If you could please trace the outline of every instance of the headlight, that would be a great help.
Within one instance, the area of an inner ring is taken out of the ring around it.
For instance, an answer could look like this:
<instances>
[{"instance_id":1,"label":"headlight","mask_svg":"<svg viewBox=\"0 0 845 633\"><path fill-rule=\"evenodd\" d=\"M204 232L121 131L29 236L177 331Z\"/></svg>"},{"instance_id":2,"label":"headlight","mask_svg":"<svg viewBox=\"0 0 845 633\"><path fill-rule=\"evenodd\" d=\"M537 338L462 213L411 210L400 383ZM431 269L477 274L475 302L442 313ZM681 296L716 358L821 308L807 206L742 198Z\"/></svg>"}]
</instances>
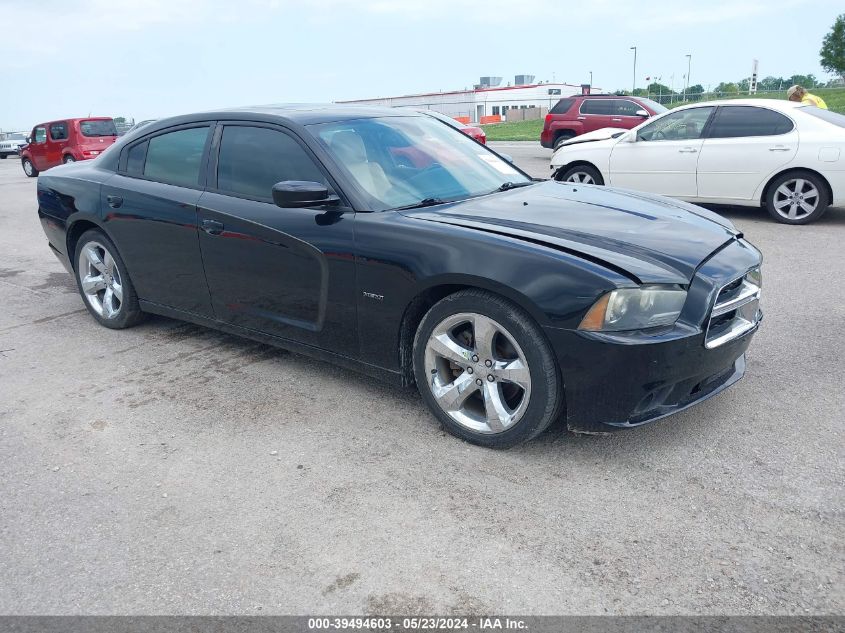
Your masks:
<instances>
[{"instance_id":1,"label":"headlight","mask_svg":"<svg viewBox=\"0 0 845 633\"><path fill-rule=\"evenodd\" d=\"M621 331L642 329L673 324L679 317L687 295L686 291L676 287L656 286L645 286L640 288L618 289L607 293L598 299L585 316L579 326L579 330L596 331Z\"/></svg>"}]
</instances>

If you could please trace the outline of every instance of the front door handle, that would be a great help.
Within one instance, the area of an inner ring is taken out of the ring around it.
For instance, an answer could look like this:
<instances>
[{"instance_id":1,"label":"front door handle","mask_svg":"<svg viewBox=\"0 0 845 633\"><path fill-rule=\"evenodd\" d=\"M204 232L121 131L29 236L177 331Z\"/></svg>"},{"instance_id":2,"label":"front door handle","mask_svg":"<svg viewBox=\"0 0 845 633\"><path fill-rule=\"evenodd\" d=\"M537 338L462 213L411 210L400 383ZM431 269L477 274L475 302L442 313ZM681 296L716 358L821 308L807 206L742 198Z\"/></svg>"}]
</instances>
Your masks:
<instances>
[{"instance_id":1,"label":"front door handle","mask_svg":"<svg viewBox=\"0 0 845 633\"><path fill-rule=\"evenodd\" d=\"M679 151L681 153L697 153L698 149L691 147L680 148Z\"/></svg>"},{"instance_id":2,"label":"front door handle","mask_svg":"<svg viewBox=\"0 0 845 633\"><path fill-rule=\"evenodd\" d=\"M620 122L623 120L620 118L612 118L611 120L615 122Z\"/></svg>"},{"instance_id":3,"label":"front door handle","mask_svg":"<svg viewBox=\"0 0 845 633\"><path fill-rule=\"evenodd\" d=\"M587 118L584 116L579 116L578 115L577 120L584 120Z\"/></svg>"},{"instance_id":4,"label":"front door handle","mask_svg":"<svg viewBox=\"0 0 845 633\"><path fill-rule=\"evenodd\" d=\"M123 198L119 196L112 195L108 195L106 198L108 205L112 208L118 208L122 206L123 202Z\"/></svg>"},{"instance_id":5,"label":"front door handle","mask_svg":"<svg viewBox=\"0 0 845 633\"><path fill-rule=\"evenodd\" d=\"M203 230L207 233L211 235L220 235L224 230L224 225L220 222L215 220L203 219L201 225Z\"/></svg>"}]
</instances>

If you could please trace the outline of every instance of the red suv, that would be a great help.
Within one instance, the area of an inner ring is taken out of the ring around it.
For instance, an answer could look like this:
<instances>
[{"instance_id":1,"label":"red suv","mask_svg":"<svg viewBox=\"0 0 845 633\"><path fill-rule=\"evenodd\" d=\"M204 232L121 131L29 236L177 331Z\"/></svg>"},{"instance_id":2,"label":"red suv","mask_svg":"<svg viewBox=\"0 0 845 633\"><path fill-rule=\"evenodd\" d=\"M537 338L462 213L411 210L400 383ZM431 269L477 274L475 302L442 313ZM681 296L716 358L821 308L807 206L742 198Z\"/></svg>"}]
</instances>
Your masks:
<instances>
[{"instance_id":1,"label":"red suv","mask_svg":"<svg viewBox=\"0 0 845 633\"><path fill-rule=\"evenodd\" d=\"M611 95L579 95L561 99L546 116L540 142L543 147L556 149L564 141L579 135L603 128L612 127L630 129L638 125L651 116L667 111L665 107L648 98Z\"/></svg>"},{"instance_id":2,"label":"red suv","mask_svg":"<svg viewBox=\"0 0 845 633\"><path fill-rule=\"evenodd\" d=\"M95 158L118 139L113 119L102 117L97 118L67 119L36 125L32 130L28 145L21 147L21 158L23 169L27 176L34 177L41 172L59 164Z\"/></svg>"}]
</instances>

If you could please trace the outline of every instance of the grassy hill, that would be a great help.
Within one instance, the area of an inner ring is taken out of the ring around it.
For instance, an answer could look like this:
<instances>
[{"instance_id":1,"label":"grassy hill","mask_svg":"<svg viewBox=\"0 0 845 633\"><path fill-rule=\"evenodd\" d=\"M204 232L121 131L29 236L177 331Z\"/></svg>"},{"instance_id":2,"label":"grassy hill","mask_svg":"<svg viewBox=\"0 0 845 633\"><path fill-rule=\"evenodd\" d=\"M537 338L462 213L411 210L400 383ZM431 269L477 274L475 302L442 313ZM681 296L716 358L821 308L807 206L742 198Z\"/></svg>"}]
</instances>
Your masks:
<instances>
[{"instance_id":1,"label":"grassy hill","mask_svg":"<svg viewBox=\"0 0 845 633\"><path fill-rule=\"evenodd\" d=\"M539 143L540 134L543 128L543 119L501 123L482 126L489 141L535 141ZM812 91L824 99L830 110L845 114L845 89L838 88L836 89L821 89ZM756 98L786 99L785 91L781 93L773 93L759 94ZM733 97L723 96L719 98L748 98L748 95L737 95ZM674 102L667 107L676 107L683 104Z\"/></svg>"}]
</instances>

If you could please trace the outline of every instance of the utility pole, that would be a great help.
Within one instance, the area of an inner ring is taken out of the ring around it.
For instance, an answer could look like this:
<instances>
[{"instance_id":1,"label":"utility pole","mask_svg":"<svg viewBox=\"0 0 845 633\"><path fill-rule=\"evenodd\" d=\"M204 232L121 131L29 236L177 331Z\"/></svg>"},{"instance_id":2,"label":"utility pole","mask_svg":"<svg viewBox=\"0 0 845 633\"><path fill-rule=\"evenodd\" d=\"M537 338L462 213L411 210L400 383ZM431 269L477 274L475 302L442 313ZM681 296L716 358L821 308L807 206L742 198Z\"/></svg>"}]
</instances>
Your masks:
<instances>
[{"instance_id":1,"label":"utility pole","mask_svg":"<svg viewBox=\"0 0 845 633\"><path fill-rule=\"evenodd\" d=\"M590 85L592 88L593 80L593 71L589 71L590 79Z\"/></svg>"},{"instance_id":2,"label":"utility pole","mask_svg":"<svg viewBox=\"0 0 845 633\"><path fill-rule=\"evenodd\" d=\"M686 56L688 60L688 71L686 75L686 79L684 91L684 96L683 100L686 101L686 94L688 90L690 82L690 76L691 58L691 54L687 54Z\"/></svg>"},{"instance_id":3,"label":"utility pole","mask_svg":"<svg viewBox=\"0 0 845 633\"><path fill-rule=\"evenodd\" d=\"M636 77L637 55L637 46L631 46L630 49L634 51L633 68L633 76L632 91L632 95L634 94L636 87Z\"/></svg>"}]
</instances>

